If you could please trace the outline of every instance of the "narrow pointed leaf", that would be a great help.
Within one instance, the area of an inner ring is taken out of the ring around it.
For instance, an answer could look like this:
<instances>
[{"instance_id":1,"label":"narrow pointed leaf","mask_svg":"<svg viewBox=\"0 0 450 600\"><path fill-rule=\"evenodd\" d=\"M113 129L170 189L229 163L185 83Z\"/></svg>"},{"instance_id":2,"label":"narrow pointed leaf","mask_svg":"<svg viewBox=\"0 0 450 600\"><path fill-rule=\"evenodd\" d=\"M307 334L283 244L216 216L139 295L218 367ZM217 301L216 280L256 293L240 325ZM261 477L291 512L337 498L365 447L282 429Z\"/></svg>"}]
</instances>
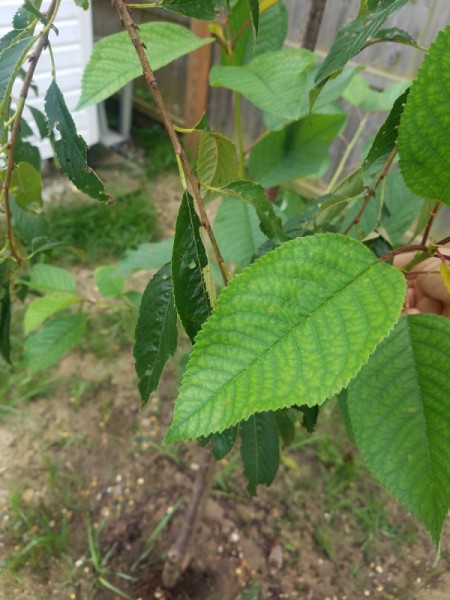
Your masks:
<instances>
[{"instance_id":1,"label":"narrow pointed leaf","mask_svg":"<svg viewBox=\"0 0 450 600\"><path fill-rule=\"evenodd\" d=\"M11 363L10 353L11 351L10 338L11 312L11 306L9 282L5 281L0 288L0 354L6 362Z\"/></svg>"},{"instance_id":2,"label":"narrow pointed leaf","mask_svg":"<svg viewBox=\"0 0 450 600\"><path fill-rule=\"evenodd\" d=\"M278 431L273 413L269 412L263 412L252 416L247 420L241 423L239 427L241 439L240 452L244 467L244 474L248 481L247 491L252 495L255 495L257 486L263 484L269 486L273 481L279 468L279 444Z\"/></svg>"},{"instance_id":3,"label":"narrow pointed leaf","mask_svg":"<svg viewBox=\"0 0 450 600\"><path fill-rule=\"evenodd\" d=\"M408 0L379 0L371 8L366 10L355 19L340 29L334 42L317 75L315 80L317 86L322 86L329 78L338 74L350 59L351 59L364 49L369 38L376 36L384 23L390 16L408 2Z\"/></svg>"},{"instance_id":4,"label":"narrow pointed leaf","mask_svg":"<svg viewBox=\"0 0 450 600\"><path fill-rule=\"evenodd\" d=\"M28 52L34 43L35 37L27 37L29 38L19 39L11 44L2 51L0 57L0 118L5 120L5 107L13 85L16 76Z\"/></svg>"},{"instance_id":5,"label":"narrow pointed leaf","mask_svg":"<svg viewBox=\"0 0 450 600\"><path fill-rule=\"evenodd\" d=\"M97 103L109 97L131 81L142 74L142 67L126 32L121 32L103 38L95 44L92 54L83 76L81 97L78 105L79 109ZM148 22L140 25L139 30L141 40L145 44L147 55L153 70L157 70L178 58L212 42L213 38L199 38L187 28L177 24L162 22Z\"/></svg>"},{"instance_id":6,"label":"narrow pointed leaf","mask_svg":"<svg viewBox=\"0 0 450 600\"><path fill-rule=\"evenodd\" d=\"M163 9L180 14L184 16L196 19L210 21L214 20L215 16L214 4L214 0L164 0L159 4Z\"/></svg>"},{"instance_id":7,"label":"narrow pointed leaf","mask_svg":"<svg viewBox=\"0 0 450 600\"><path fill-rule=\"evenodd\" d=\"M64 97L54 79L49 87L45 97L45 109L50 131L57 129L61 137L54 142L55 151L62 169L79 190L95 199L105 201L109 199L103 184L96 174L87 164L87 146L82 137L77 134L75 123L66 105Z\"/></svg>"},{"instance_id":8,"label":"narrow pointed leaf","mask_svg":"<svg viewBox=\"0 0 450 600\"><path fill-rule=\"evenodd\" d=\"M372 187L384 166L390 154L396 146L398 134L398 129L408 95L409 89L397 99L385 122L377 133L366 158L363 163L362 168L363 180L365 186Z\"/></svg>"},{"instance_id":9,"label":"narrow pointed leaf","mask_svg":"<svg viewBox=\"0 0 450 600\"><path fill-rule=\"evenodd\" d=\"M177 219L172 258L172 273L175 303L181 321L189 338L193 341L203 323L208 317L211 311L211 305L204 272L208 265L208 258L200 234L201 224L195 210L192 196L185 190Z\"/></svg>"},{"instance_id":10,"label":"narrow pointed leaf","mask_svg":"<svg viewBox=\"0 0 450 600\"><path fill-rule=\"evenodd\" d=\"M249 9L252 23L252 27L254 32L255 38L256 38L258 34L259 24L259 0L247 0L247 2Z\"/></svg>"},{"instance_id":11,"label":"narrow pointed leaf","mask_svg":"<svg viewBox=\"0 0 450 600\"><path fill-rule=\"evenodd\" d=\"M278 410L273 413L278 431L285 447L289 446L293 442L295 435L295 417L292 410L287 410Z\"/></svg>"},{"instance_id":12,"label":"narrow pointed leaf","mask_svg":"<svg viewBox=\"0 0 450 600\"><path fill-rule=\"evenodd\" d=\"M423 62L416 79L413 83L400 124L398 141L401 171L408 186L414 193L422 196L441 200L450 205L450 52L450 25L447 28L440 32L430 49Z\"/></svg>"},{"instance_id":13,"label":"narrow pointed leaf","mask_svg":"<svg viewBox=\"0 0 450 600\"><path fill-rule=\"evenodd\" d=\"M241 274L235 277L219 296L217 306L199 334L184 375L172 425L165 441L196 437L225 429L255 413L303 404L311 406L322 404L348 384L366 362L379 343L389 332L399 317L406 289L403 274L391 266L379 262L370 250L354 240L335 234L319 234L287 242L256 261Z\"/></svg>"},{"instance_id":14,"label":"narrow pointed leaf","mask_svg":"<svg viewBox=\"0 0 450 600\"><path fill-rule=\"evenodd\" d=\"M74 347L80 340L84 333L86 323L84 315L67 315L60 316L45 324L39 332L31 334L25 342L24 351L26 365L33 373L52 366L58 362L62 356Z\"/></svg>"},{"instance_id":15,"label":"narrow pointed leaf","mask_svg":"<svg viewBox=\"0 0 450 600\"><path fill-rule=\"evenodd\" d=\"M249 204L242 203L238 200L231 197L224 197L217 211L214 223L214 231L219 246L225 261L233 263L241 268L246 267L257 250L266 239L259 226L259 222L255 209Z\"/></svg>"},{"instance_id":16,"label":"narrow pointed leaf","mask_svg":"<svg viewBox=\"0 0 450 600\"><path fill-rule=\"evenodd\" d=\"M24 327L25 335L28 335L32 331L37 328L48 318L63 309L73 304L82 301L81 297L65 292L54 292L54 293L46 295L35 300L28 306L24 318Z\"/></svg>"},{"instance_id":17,"label":"narrow pointed leaf","mask_svg":"<svg viewBox=\"0 0 450 600\"><path fill-rule=\"evenodd\" d=\"M146 403L152 391L156 390L162 372L167 361L175 352L177 345L177 315L174 303L170 263L166 263L158 272L148 284L142 298L135 333L135 342L133 350L136 371L139 379L139 388L142 404Z\"/></svg>"},{"instance_id":18,"label":"narrow pointed leaf","mask_svg":"<svg viewBox=\"0 0 450 600\"><path fill-rule=\"evenodd\" d=\"M349 387L347 402L353 433L357 444L370 470L396 497L402 504L424 524L437 545L450 505L450 377L448 366L450 353L450 321L440 316L421 314L402 318L390 336L383 341L369 361Z\"/></svg>"}]
</instances>

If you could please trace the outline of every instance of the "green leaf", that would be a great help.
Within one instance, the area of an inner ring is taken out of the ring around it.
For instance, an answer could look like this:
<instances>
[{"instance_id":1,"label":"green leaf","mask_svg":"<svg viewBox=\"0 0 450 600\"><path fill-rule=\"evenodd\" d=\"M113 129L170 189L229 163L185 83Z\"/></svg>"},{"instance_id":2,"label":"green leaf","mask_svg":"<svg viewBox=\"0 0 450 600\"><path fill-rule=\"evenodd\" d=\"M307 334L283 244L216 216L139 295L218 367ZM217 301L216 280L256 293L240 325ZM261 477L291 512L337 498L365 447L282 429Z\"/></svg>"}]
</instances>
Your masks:
<instances>
[{"instance_id":1,"label":"green leaf","mask_svg":"<svg viewBox=\"0 0 450 600\"><path fill-rule=\"evenodd\" d=\"M166 238L160 242L152 243L146 243L142 244L135 250L127 250L124 257L119 262L114 271L114 275L126 276L140 270L160 269L166 263L170 261L173 247L173 238Z\"/></svg>"},{"instance_id":2,"label":"green leaf","mask_svg":"<svg viewBox=\"0 0 450 600\"><path fill-rule=\"evenodd\" d=\"M200 235L201 223L195 211L193 197L185 190L177 218L172 258L172 274L175 303L181 322L192 342L196 336L203 323L208 317L211 311L211 304L206 284L204 271L208 266L208 258Z\"/></svg>"},{"instance_id":3,"label":"green leaf","mask_svg":"<svg viewBox=\"0 0 450 600\"><path fill-rule=\"evenodd\" d=\"M48 124L46 116L38 109L32 106L28 106L29 109L37 125L40 137L42 140L48 136Z\"/></svg>"},{"instance_id":4,"label":"green leaf","mask_svg":"<svg viewBox=\"0 0 450 600\"><path fill-rule=\"evenodd\" d=\"M295 417L292 412L285 409L276 411L273 414L275 418L276 425L282 440L285 447L289 446L293 441L295 437Z\"/></svg>"},{"instance_id":5,"label":"green leaf","mask_svg":"<svg viewBox=\"0 0 450 600\"><path fill-rule=\"evenodd\" d=\"M447 28L440 32L426 56L415 80L412 85L400 124L398 144L401 170L408 187L418 195L441 200L450 205L450 67L450 25Z\"/></svg>"},{"instance_id":6,"label":"green leaf","mask_svg":"<svg viewBox=\"0 0 450 600\"><path fill-rule=\"evenodd\" d=\"M164 0L158 5L163 9L180 14L184 16L200 20L211 21L215 19L214 0Z\"/></svg>"},{"instance_id":7,"label":"green leaf","mask_svg":"<svg viewBox=\"0 0 450 600\"><path fill-rule=\"evenodd\" d=\"M136 372L139 379L139 388L142 404L146 403L152 391L156 389L164 367L167 361L175 352L177 345L177 315L174 303L170 263L166 263L151 280L145 289L142 299L135 331L135 342L133 350Z\"/></svg>"},{"instance_id":8,"label":"green leaf","mask_svg":"<svg viewBox=\"0 0 450 600\"><path fill-rule=\"evenodd\" d=\"M58 317L46 324L39 332L31 334L25 342L24 351L25 364L32 372L36 372L52 366L58 362L62 356L74 347L79 341L84 333L86 323L83 315L65 315Z\"/></svg>"},{"instance_id":9,"label":"green leaf","mask_svg":"<svg viewBox=\"0 0 450 600\"><path fill-rule=\"evenodd\" d=\"M6 362L11 363L10 354L11 351L10 340L11 310L11 306L9 282L5 281L0 288L0 354Z\"/></svg>"},{"instance_id":10,"label":"green leaf","mask_svg":"<svg viewBox=\"0 0 450 600\"><path fill-rule=\"evenodd\" d=\"M95 281L101 295L111 297L117 298L123 295L125 283L123 278L115 274L115 267L107 266L100 266L95 271Z\"/></svg>"},{"instance_id":11,"label":"green leaf","mask_svg":"<svg viewBox=\"0 0 450 600\"><path fill-rule=\"evenodd\" d=\"M217 306L199 334L184 375L172 425L166 437L166 442L196 437L225 429L255 413L302 404L320 405L342 389L356 375L380 342L388 333L400 315L406 289L403 274L391 266L379 262L370 251L357 241L335 234L318 234L287 242L256 261L242 273L235 277L219 296Z\"/></svg>"},{"instance_id":12,"label":"green leaf","mask_svg":"<svg viewBox=\"0 0 450 600\"><path fill-rule=\"evenodd\" d=\"M247 2L249 9L252 23L252 27L254 32L255 38L256 38L258 34L259 24L259 0L247 0Z\"/></svg>"},{"instance_id":13,"label":"green leaf","mask_svg":"<svg viewBox=\"0 0 450 600\"><path fill-rule=\"evenodd\" d=\"M380 29L374 37L374 41L394 42L397 43L407 45L420 49L420 47L415 40L409 33L402 29L395 27L390 27L392 28Z\"/></svg>"},{"instance_id":14,"label":"green leaf","mask_svg":"<svg viewBox=\"0 0 450 600\"><path fill-rule=\"evenodd\" d=\"M241 439L240 452L244 467L244 474L248 481L247 491L252 495L256 495L256 486L264 484L268 486L273 482L279 467L279 444L278 431L273 413L269 412L263 412L254 415L240 424L239 428Z\"/></svg>"},{"instance_id":15,"label":"green leaf","mask_svg":"<svg viewBox=\"0 0 450 600\"><path fill-rule=\"evenodd\" d=\"M219 86L229 88L242 94L251 102L260 109L280 116L285 119L294 120L308 112L308 101L305 92L307 88L309 71L315 63L315 57L313 53L303 49L290 49L264 53L249 63L243 66L215 66L211 69L209 78L211 86ZM304 102L299 101L304 95Z\"/></svg>"},{"instance_id":16,"label":"green leaf","mask_svg":"<svg viewBox=\"0 0 450 600\"><path fill-rule=\"evenodd\" d=\"M31 16L26 7L26 3L18 9L13 18L13 27L18 30L25 29L29 24L31 20Z\"/></svg>"},{"instance_id":17,"label":"green leaf","mask_svg":"<svg viewBox=\"0 0 450 600\"><path fill-rule=\"evenodd\" d=\"M270 239L275 239L279 241L284 241L286 237L283 231L281 219L276 216L273 206L270 202L265 194L263 187L251 181L243 181L235 181L221 189L224 195L230 194L230 196L254 207L259 219L261 231Z\"/></svg>"},{"instance_id":18,"label":"green leaf","mask_svg":"<svg viewBox=\"0 0 450 600\"><path fill-rule=\"evenodd\" d=\"M219 247L226 262L231 262L242 268L246 267L259 247L266 239L261 231L256 213L253 207L238 200L230 197L224 197L218 208L214 222L214 231Z\"/></svg>"},{"instance_id":19,"label":"green leaf","mask_svg":"<svg viewBox=\"0 0 450 600\"><path fill-rule=\"evenodd\" d=\"M437 545L450 505L450 398L448 392L450 385L448 358L450 354L450 321L440 316L422 314L403 317L392 333L379 347L348 389L348 408L356 442L370 470L396 497L402 504L424 524Z\"/></svg>"},{"instance_id":20,"label":"green leaf","mask_svg":"<svg viewBox=\"0 0 450 600\"><path fill-rule=\"evenodd\" d=\"M315 429L317 423L319 412L319 406L317 405L312 406L304 405L294 407L298 410L303 413L302 426L309 433L313 433Z\"/></svg>"},{"instance_id":21,"label":"green leaf","mask_svg":"<svg viewBox=\"0 0 450 600\"><path fill-rule=\"evenodd\" d=\"M79 190L95 199L105 201L109 199L103 184L92 169L87 165L87 146L82 137L77 134L75 124L65 102L64 97L55 81L52 80L45 97L45 110L48 120L49 130L57 129L62 137L54 142L54 148L62 169Z\"/></svg>"},{"instance_id":22,"label":"green leaf","mask_svg":"<svg viewBox=\"0 0 450 600\"><path fill-rule=\"evenodd\" d=\"M287 126L283 130L270 133L255 145L250 155L249 168L252 177L265 187L272 187L300 177L319 177L325 173L330 164L328 148L330 143L338 134L345 122L346 118L345 114L315 114Z\"/></svg>"},{"instance_id":23,"label":"green leaf","mask_svg":"<svg viewBox=\"0 0 450 600\"><path fill-rule=\"evenodd\" d=\"M81 297L65 292L54 292L54 293L46 295L35 300L28 306L24 318L24 329L25 335L38 328L45 320L59 311L73 304L82 301Z\"/></svg>"},{"instance_id":24,"label":"green leaf","mask_svg":"<svg viewBox=\"0 0 450 600\"><path fill-rule=\"evenodd\" d=\"M361 75L356 75L350 82L343 94L343 98L352 105L360 107L366 112L385 111L390 111L396 101L410 86L410 81L401 81L386 87L381 91L371 88L366 78Z\"/></svg>"},{"instance_id":25,"label":"green leaf","mask_svg":"<svg viewBox=\"0 0 450 600\"><path fill-rule=\"evenodd\" d=\"M389 115L375 137L368 154L362 165L362 169L363 181L365 186L372 187L377 179L391 153L396 146L398 133L398 128L405 104L409 91L406 91L397 99Z\"/></svg>"},{"instance_id":26,"label":"green leaf","mask_svg":"<svg viewBox=\"0 0 450 600\"><path fill-rule=\"evenodd\" d=\"M30 286L36 289L44 291L63 291L72 293L76 293L77 289L75 280L71 274L65 269L51 265L41 263L33 266L30 275Z\"/></svg>"},{"instance_id":27,"label":"green leaf","mask_svg":"<svg viewBox=\"0 0 450 600\"><path fill-rule=\"evenodd\" d=\"M211 436L212 452L216 460L222 460L226 456L227 456L234 446L237 438L238 430L238 426L234 426L220 433L216 433Z\"/></svg>"},{"instance_id":28,"label":"green leaf","mask_svg":"<svg viewBox=\"0 0 450 600\"><path fill-rule=\"evenodd\" d=\"M200 181L210 186L219 188L235 180L239 177L239 168L235 145L229 139L222 135L211 131L200 131L201 134L197 161L197 174Z\"/></svg>"},{"instance_id":29,"label":"green leaf","mask_svg":"<svg viewBox=\"0 0 450 600\"><path fill-rule=\"evenodd\" d=\"M84 9L84 10L88 10L89 6L89 0L74 0L75 4L80 7Z\"/></svg>"},{"instance_id":30,"label":"green leaf","mask_svg":"<svg viewBox=\"0 0 450 600\"><path fill-rule=\"evenodd\" d=\"M33 247L33 240L49 236L49 225L44 215L26 211L19 207L12 196L10 200L14 229L16 234L27 248Z\"/></svg>"},{"instance_id":31,"label":"green leaf","mask_svg":"<svg viewBox=\"0 0 450 600\"><path fill-rule=\"evenodd\" d=\"M121 89L125 85L142 74L142 67L126 32L121 32L103 38L95 44L92 54L83 76L81 97L77 109L102 101ZM139 25L140 38L146 47L146 53L153 70L157 70L178 58L212 42L213 38L199 38L188 29L180 25L163 22L149 22Z\"/></svg>"},{"instance_id":32,"label":"green leaf","mask_svg":"<svg viewBox=\"0 0 450 600\"><path fill-rule=\"evenodd\" d=\"M17 137L15 149L14 158L16 163L26 162L32 165L36 171L40 172L41 168L41 161L40 152L38 148L31 143L25 140L21 134Z\"/></svg>"},{"instance_id":33,"label":"green leaf","mask_svg":"<svg viewBox=\"0 0 450 600\"><path fill-rule=\"evenodd\" d=\"M31 164L24 162L20 162L15 168L12 173L11 180L11 190L15 195L15 202L22 208L26 208L27 205L34 204L42 204L42 180L39 173Z\"/></svg>"},{"instance_id":34,"label":"green leaf","mask_svg":"<svg viewBox=\"0 0 450 600\"><path fill-rule=\"evenodd\" d=\"M0 119L5 119L5 111L15 78L20 68L36 38L32 37L28 37L23 39L19 39L11 45L6 47L1 53L0 58Z\"/></svg>"},{"instance_id":35,"label":"green leaf","mask_svg":"<svg viewBox=\"0 0 450 600\"><path fill-rule=\"evenodd\" d=\"M355 19L340 29L333 44L316 77L315 81L317 86L322 86L329 78L338 74L350 59L351 59L364 49L369 38L376 36L385 21L396 11L408 2L408 0L379 0L373 5L371 10L367 9Z\"/></svg>"}]
</instances>

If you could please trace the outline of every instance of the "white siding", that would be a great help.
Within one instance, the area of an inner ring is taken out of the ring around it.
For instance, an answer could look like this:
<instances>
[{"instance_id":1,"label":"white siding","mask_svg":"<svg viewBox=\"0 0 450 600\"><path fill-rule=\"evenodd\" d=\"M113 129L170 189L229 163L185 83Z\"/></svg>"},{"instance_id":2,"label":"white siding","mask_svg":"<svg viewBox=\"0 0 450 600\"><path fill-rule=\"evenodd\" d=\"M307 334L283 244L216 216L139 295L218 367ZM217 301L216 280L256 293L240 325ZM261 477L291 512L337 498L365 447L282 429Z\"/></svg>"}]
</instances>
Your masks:
<instances>
[{"instance_id":1,"label":"white siding","mask_svg":"<svg viewBox=\"0 0 450 600\"><path fill-rule=\"evenodd\" d=\"M91 10L85 11L75 5L74 0L62 0L56 23L59 35L51 31L50 38L55 58L57 82L64 95L77 127L78 133L83 136L89 146L99 141L99 132L97 110L95 106L79 111L74 110L80 97L82 73L91 53L93 43ZM43 110L45 93L51 81L51 64L49 52L45 49L37 66L33 82L37 86L39 91L37 97L31 89L27 103ZM13 16L17 10L22 4L22 0L0 0L0 37L10 30ZM36 138L35 143L40 149L42 158L48 158L52 156L52 152L49 142L41 142ZM33 119L26 112L25 116L33 130L36 130ZM16 94L20 88L20 84L13 89ZM43 3L43 12L49 1Z\"/></svg>"}]
</instances>

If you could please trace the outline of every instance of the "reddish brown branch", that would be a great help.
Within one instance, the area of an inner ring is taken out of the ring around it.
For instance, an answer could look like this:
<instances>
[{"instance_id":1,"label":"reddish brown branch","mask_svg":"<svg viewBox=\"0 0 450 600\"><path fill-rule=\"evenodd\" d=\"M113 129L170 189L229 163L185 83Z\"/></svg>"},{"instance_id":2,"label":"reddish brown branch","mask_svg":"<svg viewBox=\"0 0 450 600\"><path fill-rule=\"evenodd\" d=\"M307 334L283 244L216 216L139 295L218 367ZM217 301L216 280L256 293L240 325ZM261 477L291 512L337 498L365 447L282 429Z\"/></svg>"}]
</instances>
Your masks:
<instances>
[{"instance_id":1,"label":"reddish brown branch","mask_svg":"<svg viewBox=\"0 0 450 600\"><path fill-rule=\"evenodd\" d=\"M417 244L398 248L391 251L386 254L378 259L381 263L391 259L398 255L410 252L427 252L428 250L427 245Z\"/></svg>"},{"instance_id":2,"label":"reddish brown branch","mask_svg":"<svg viewBox=\"0 0 450 600\"><path fill-rule=\"evenodd\" d=\"M139 36L138 28L131 15L125 0L114 0L114 4L124 27L128 33L138 56L142 67L144 76L153 96L161 116L164 125L172 143L175 154L179 157L191 186L193 195L195 199L201 223L206 231L209 238L225 284L225 286L228 282L224 261L220 251L207 215L200 192L200 184L188 161L172 122L168 111L162 96L155 76L145 52L143 44Z\"/></svg>"},{"instance_id":3,"label":"reddish brown branch","mask_svg":"<svg viewBox=\"0 0 450 600\"><path fill-rule=\"evenodd\" d=\"M430 232L433 223L442 202L438 201L437 201L434 206L432 210L430 212L430 216L427 223L423 234L422 241L422 245L426 245Z\"/></svg>"}]
</instances>

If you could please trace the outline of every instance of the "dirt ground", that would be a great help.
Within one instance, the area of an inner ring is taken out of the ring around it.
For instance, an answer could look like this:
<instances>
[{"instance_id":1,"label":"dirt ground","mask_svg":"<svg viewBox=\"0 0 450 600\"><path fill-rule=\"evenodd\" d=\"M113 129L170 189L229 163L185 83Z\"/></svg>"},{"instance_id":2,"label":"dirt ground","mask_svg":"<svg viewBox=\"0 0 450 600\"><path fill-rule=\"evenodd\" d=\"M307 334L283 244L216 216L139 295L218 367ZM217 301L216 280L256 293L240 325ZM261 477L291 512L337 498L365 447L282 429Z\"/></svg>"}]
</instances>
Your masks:
<instances>
[{"instance_id":1,"label":"dirt ground","mask_svg":"<svg viewBox=\"0 0 450 600\"><path fill-rule=\"evenodd\" d=\"M425 531L367 474L355 449L346 441L336 406L325 410L313 437L299 430L293 449L285 453L277 480L271 488L260 488L257 498L249 498L236 451L217 466L213 487L196 544L195 557L176 590L163 591L160 578L164 555L177 533L198 466L200 449L194 444L179 444L162 448L160 443L170 422L183 351L168 365L160 387L144 409L140 408L130 347L112 346L102 358L87 350L76 350L46 376L54 382L53 391L17 405L17 409L0 422L0 563L20 551L21 543L13 542L11 490L18 490L22 510L47 514L49 527L57 528L65 521L71 541L59 556L25 565L18 570L0 569L0 600L114 600L122 596L111 590L111 584L133 600L228 600L243 599L356 600L367 598L390 600L443 600L450 597L450 527L444 529L440 559L435 565L436 551ZM161 213L166 217L178 204L174 180L158 180ZM93 286L92 273L80 268L73 270L84 287ZM39 533L42 524L30 523L30 535Z\"/></svg>"}]
</instances>

